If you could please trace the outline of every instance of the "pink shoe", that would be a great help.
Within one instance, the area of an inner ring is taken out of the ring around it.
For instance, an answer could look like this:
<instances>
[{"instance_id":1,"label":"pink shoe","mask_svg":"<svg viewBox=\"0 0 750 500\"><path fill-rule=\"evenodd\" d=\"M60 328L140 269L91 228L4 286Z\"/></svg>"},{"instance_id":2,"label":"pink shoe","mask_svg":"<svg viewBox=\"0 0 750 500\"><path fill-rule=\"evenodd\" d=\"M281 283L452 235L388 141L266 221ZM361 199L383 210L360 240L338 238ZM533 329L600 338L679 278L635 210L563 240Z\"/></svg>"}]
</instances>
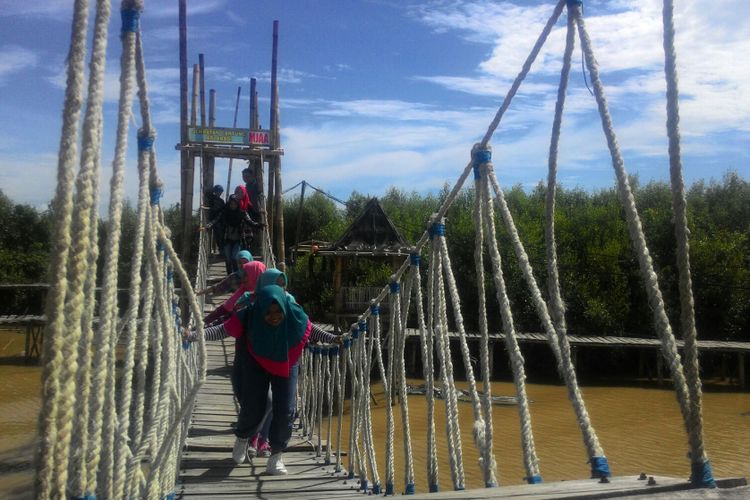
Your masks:
<instances>
[{"instance_id":1,"label":"pink shoe","mask_svg":"<svg viewBox=\"0 0 750 500\"><path fill-rule=\"evenodd\" d=\"M251 438L250 438L247 449L247 456L252 458L258 455L258 451L260 438L260 434L257 434Z\"/></svg>"},{"instance_id":2,"label":"pink shoe","mask_svg":"<svg viewBox=\"0 0 750 500\"><path fill-rule=\"evenodd\" d=\"M258 456L265 457L270 457L272 453L271 448L267 440L266 440L261 437L258 441L259 444L257 450L258 452Z\"/></svg>"}]
</instances>

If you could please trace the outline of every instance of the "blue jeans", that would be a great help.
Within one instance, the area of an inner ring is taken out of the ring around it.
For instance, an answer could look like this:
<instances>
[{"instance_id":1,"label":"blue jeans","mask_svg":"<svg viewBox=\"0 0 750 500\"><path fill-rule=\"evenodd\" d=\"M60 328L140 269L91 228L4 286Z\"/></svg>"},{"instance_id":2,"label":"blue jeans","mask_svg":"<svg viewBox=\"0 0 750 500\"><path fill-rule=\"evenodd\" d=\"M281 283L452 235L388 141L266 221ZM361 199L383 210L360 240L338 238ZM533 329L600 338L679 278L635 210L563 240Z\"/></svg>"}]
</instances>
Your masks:
<instances>
[{"instance_id":1,"label":"blue jeans","mask_svg":"<svg viewBox=\"0 0 750 500\"><path fill-rule=\"evenodd\" d=\"M290 368L290 377L281 377L272 375L265 371L245 349L240 349L237 353L236 361L238 362L234 372L237 382L235 387L240 403L240 412L235 434L239 438L248 438L259 432L266 412L267 400L269 385L273 394L272 403L272 415L270 419L270 427L268 431L268 440L273 454L285 450L291 436L296 402L297 364Z\"/></svg>"},{"instance_id":2,"label":"blue jeans","mask_svg":"<svg viewBox=\"0 0 750 500\"><path fill-rule=\"evenodd\" d=\"M223 251L223 255L225 259L225 262L227 274L237 271L239 269L238 265L237 256L241 248L240 242L228 240L224 242Z\"/></svg>"}]
</instances>

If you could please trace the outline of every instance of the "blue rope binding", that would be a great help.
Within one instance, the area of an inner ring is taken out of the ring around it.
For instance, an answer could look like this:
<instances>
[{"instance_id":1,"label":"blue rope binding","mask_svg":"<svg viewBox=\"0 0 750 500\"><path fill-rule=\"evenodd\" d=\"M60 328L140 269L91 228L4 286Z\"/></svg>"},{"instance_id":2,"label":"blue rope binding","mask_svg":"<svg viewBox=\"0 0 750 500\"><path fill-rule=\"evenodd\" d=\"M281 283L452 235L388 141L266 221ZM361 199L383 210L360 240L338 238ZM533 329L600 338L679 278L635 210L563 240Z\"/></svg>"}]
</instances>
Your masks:
<instances>
[{"instance_id":1,"label":"blue rope binding","mask_svg":"<svg viewBox=\"0 0 750 500\"><path fill-rule=\"evenodd\" d=\"M421 258L420 254L416 253L411 253L410 256L410 263L412 266L419 267L421 263Z\"/></svg>"},{"instance_id":2,"label":"blue rope binding","mask_svg":"<svg viewBox=\"0 0 750 500\"><path fill-rule=\"evenodd\" d=\"M135 33L139 31L139 24L140 12L135 9L122 9L121 12L121 19L122 23L121 28L122 33Z\"/></svg>"},{"instance_id":3,"label":"blue rope binding","mask_svg":"<svg viewBox=\"0 0 750 500\"><path fill-rule=\"evenodd\" d=\"M534 475L534 476L525 477L524 480L529 484L539 484L543 482L542 477L538 475Z\"/></svg>"},{"instance_id":4,"label":"blue rope binding","mask_svg":"<svg viewBox=\"0 0 750 500\"><path fill-rule=\"evenodd\" d=\"M709 459L704 462L695 462L691 463L691 472L690 481L695 487L708 488L716 488L717 486L712 473L712 470Z\"/></svg>"},{"instance_id":5,"label":"blue rope binding","mask_svg":"<svg viewBox=\"0 0 750 500\"><path fill-rule=\"evenodd\" d=\"M436 222L431 224L428 230L429 239L432 240L436 236L445 236L445 224Z\"/></svg>"},{"instance_id":6,"label":"blue rope binding","mask_svg":"<svg viewBox=\"0 0 750 500\"><path fill-rule=\"evenodd\" d=\"M380 313L380 308L378 304L371 304L370 307L371 315L376 316L378 316Z\"/></svg>"},{"instance_id":7,"label":"blue rope binding","mask_svg":"<svg viewBox=\"0 0 750 500\"><path fill-rule=\"evenodd\" d=\"M381 487L379 483L374 483L372 487L372 494L373 494L377 495L381 493Z\"/></svg>"},{"instance_id":8,"label":"blue rope binding","mask_svg":"<svg viewBox=\"0 0 750 500\"><path fill-rule=\"evenodd\" d=\"M96 500L96 495L88 492L87 492L83 494L85 495L79 496L72 496L68 498L71 500Z\"/></svg>"},{"instance_id":9,"label":"blue rope binding","mask_svg":"<svg viewBox=\"0 0 750 500\"><path fill-rule=\"evenodd\" d=\"M603 456L599 457L595 456L590 459L589 463L591 464L591 479L606 477L611 477L611 471L610 471L607 458Z\"/></svg>"},{"instance_id":10,"label":"blue rope binding","mask_svg":"<svg viewBox=\"0 0 750 500\"><path fill-rule=\"evenodd\" d=\"M436 483L432 483L430 484L429 485L429 492L432 493L439 492L439 485Z\"/></svg>"},{"instance_id":11,"label":"blue rope binding","mask_svg":"<svg viewBox=\"0 0 750 500\"><path fill-rule=\"evenodd\" d=\"M471 154L474 174L474 179L477 180L481 178L480 166L491 161L492 154L491 150L487 149L473 149Z\"/></svg>"},{"instance_id":12,"label":"blue rope binding","mask_svg":"<svg viewBox=\"0 0 750 500\"><path fill-rule=\"evenodd\" d=\"M391 496L395 495L395 488L393 483L386 483L385 496L391 495Z\"/></svg>"},{"instance_id":13,"label":"blue rope binding","mask_svg":"<svg viewBox=\"0 0 750 500\"><path fill-rule=\"evenodd\" d=\"M390 293L395 294L400 292L400 285L399 283L394 281L390 283Z\"/></svg>"},{"instance_id":14,"label":"blue rope binding","mask_svg":"<svg viewBox=\"0 0 750 500\"><path fill-rule=\"evenodd\" d=\"M404 495L414 495L415 493L415 484L413 483L408 483L405 488Z\"/></svg>"}]
</instances>

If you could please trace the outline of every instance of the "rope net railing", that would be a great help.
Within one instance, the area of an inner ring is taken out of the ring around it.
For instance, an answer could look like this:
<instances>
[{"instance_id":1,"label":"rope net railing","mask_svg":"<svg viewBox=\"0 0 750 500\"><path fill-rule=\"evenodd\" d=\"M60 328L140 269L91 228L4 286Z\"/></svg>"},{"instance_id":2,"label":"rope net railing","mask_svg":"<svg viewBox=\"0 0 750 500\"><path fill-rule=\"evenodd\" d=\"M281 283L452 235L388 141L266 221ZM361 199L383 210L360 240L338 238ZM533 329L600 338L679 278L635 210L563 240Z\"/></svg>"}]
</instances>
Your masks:
<instances>
[{"instance_id":1,"label":"rope net railing","mask_svg":"<svg viewBox=\"0 0 750 500\"><path fill-rule=\"evenodd\" d=\"M206 360L203 343L182 346L180 330L181 312L175 282L179 280L191 317L201 317L202 311L187 274L173 248L160 205L162 186L156 165L155 132L151 121L139 20L143 1L129 0L121 2L122 46L118 121L110 187L101 300L97 307L94 295L98 256L98 215L104 69L111 8L109 1L96 1L93 31L88 29L89 1L75 0L58 168L58 185L53 206L56 217L53 242L57 257L50 264L52 284L46 310L48 321L45 332L42 407L39 418L40 445L36 457L35 496L39 498L163 498L174 494L180 455L195 397L205 375ZM122 214L126 160L134 95L137 90L141 126L137 134L138 202L134 240L122 242ZM130 295L126 311L119 313L116 292L119 279L130 281ZM119 274L121 244L132 244L133 251L127 277ZM85 62L91 38L88 86L84 96ZM206 239L202 236L199 260L205 259ZM85 104L84 121L79 128L79 118ZM206 279L199 270L198 283Z\"/></svg>"},{"instance_id":2,"label":"rope net railing","mask_svg":"<svg viewBox=\"0 0 750 500\"><path fill-rule=\"evenodd\" d=\"M426 491L438 492L439 472L437 454L436 393L440 394L445 415L445 436L452 487L457 490L465 489L465 471L453 360L462 359L473 417L472 434L485 487L499 485L498 465L494 458L492 402L488 352L489 331L503 333L514 381L521 434L522 458L528 484L542 482L541 468L535 448L523 356L519 347L498 244L496 221L503 224L546 337L578 424L593 479L610 476L609 464L588 413L573 365L558 274L554 222L556 181L561 125L576 35L580 41L616 177L618 190L664 356L669 364L688 439L692 485L712 488L715 484L703 443L699 371L689 265L684 187L681 175L672 1L664 0L665 72L667 79L668 115L667 128L670 141L670 162L680 275L681 321L685 347L686 368L682 363L667 315L613 126L597 64L583 18L581 0L560 0L481 141L472 148L471 160L435 214L413 250L354 325L343 346L310 345L303 358L300 379L302 401L301 424L308 437L336 425L336 472L342 469L340 451L348 445L348 479L357 479L362 492L383 493L372 432L371 377L379 377L385 396L385 437L379 443L385 466L385 495L395 494L397 481L394 447L395 418L393 407L399 400L403 446L403 493L413 494L418 486L415 480L404 366L406 321L412 311L418 331L426 397ZM547 279L547 299L542 294L493 167L490 140L553 27L567 6L566 41L550 142L545 224ZM474 175L475 264L477 275L478 311L464 312L453 275L447 241L450 230L443 219L472 171ZM479 336L479 363L473 363L467 343L463 315L478 314ZM491 325L487 313L485 270L490 272L499 306L501 325ZM349 379L349 437L342 436L347 375ZM387 300L390 314L384 335L379 306ZM427 281L422 289L420 266L423 258L428 260ZM324 418L322 401L328 405L328 421Z\"/></svg>"}]
</instances>

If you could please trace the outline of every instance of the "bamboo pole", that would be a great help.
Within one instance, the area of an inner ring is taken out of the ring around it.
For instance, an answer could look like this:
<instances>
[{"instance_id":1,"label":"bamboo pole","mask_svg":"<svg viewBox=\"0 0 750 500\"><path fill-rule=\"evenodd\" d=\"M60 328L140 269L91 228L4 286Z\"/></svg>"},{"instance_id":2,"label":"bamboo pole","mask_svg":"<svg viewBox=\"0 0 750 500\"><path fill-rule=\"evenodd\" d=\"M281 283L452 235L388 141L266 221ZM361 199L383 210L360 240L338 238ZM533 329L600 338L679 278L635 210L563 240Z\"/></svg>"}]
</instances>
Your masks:
<instances>
[{"instance_id":1,"label":"bamboo pole","mask_svg":"<svg viewBox=\"0 0 750 500\"><path fill-rule=\"evenodd\" d=\"M274 234L276 245L276 251L277 266L281 271L286 271L285 256L284 221L283 214L282 195L283 189L281 171L281 160L280 156L273 157L275 187L276 193L274 199ZM279 21L275 20L273 24L272 78L271 99L272 106L271 115L271 132L273 140L272 149L280 149L279 101L277 72L278 62L278 49Z\"/></svg>"},{"instance_id":2,"label":"bamboo pole","mask_svg":"<svg viewBox=\"0 0 750 500\"><path fill-rule=\"evenodd\" d=\"M212 189L214 182L215 156L211 155L204 155L203 182L203 190ZM216 93L215 89L209 89L209 96L208 126L212 128L216 126Z\"/></svg>"},{"instance_id":3,"label":"bamboo pole","mask_svg":"<svg viewBox=\"0 0 750 500\"><path fill-rule=\"evenodd\" d=\"M231 179L233 162L233 158L230 158L228 168L227 180L226 185L225 199L228 199L230 191L231 185ZM233 124L233 128L236 128L237 124L238 111L240 98L241 94L241 86L238 86L234 113Z\"/></svg>"},{"instance_id":4,"label":"bamboo pole","mask_svg":"<svg viewBox=\"0 0 750 500\"><path fill-rule=\"evenodd\" d=\"M192 95L191 104L190 125L194 128L197 124L197 113L198 99L199 71L199 65L194 63L193 68Z\"/></svg>"},{"instance_id":5,"label":"bamboo pole","mask_svg":"<svg viewBox=\"0 0 750 500\"><path fill-rule=\"evenodd\" d=\"M181 166L181 190L182 234L181 255L182 261L185 266L189 266L190 256L190 247L192 231L192 212L194 181L194 169L191 155L186 150L181 150L180 158ZM178 0L179 20L179 52L180 74L180 142L183 147L188 141L187 125L188 109L187 94L188 90L187 57L187 27L186 0ZM188 308L182 308L184 312Z\"/></svg>"},{"instance_id":6,"label":"bamboo pole","mask_svg":"<svg viewBox=\"0 0 750 500\"><path fill-rule=\"evenodd\" d=\"M201 127L206 127L206 114L205 91L205 73L204 54L200 53L199 56L199 76L200 110L200 116L201 120L200 123Z\"/></svg>"}]
</instances>

